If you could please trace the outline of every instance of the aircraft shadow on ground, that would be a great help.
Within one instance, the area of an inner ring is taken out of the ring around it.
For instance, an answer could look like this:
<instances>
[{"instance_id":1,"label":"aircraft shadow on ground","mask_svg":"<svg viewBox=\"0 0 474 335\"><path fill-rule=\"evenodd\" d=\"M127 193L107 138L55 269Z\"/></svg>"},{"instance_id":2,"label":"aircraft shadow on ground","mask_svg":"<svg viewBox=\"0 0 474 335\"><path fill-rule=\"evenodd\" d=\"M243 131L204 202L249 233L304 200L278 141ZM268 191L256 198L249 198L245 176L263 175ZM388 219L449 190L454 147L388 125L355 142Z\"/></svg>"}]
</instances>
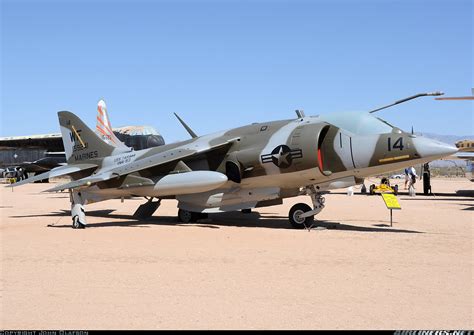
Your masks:
<instances>
[{"instance_id":1,"label":"aircraft shadow on ground","mask_svg":"<svg viewBox=\"0 0 474 335\"><path fill-rule=\"evenodd\" d=\"M195 223L180 223L175 216L156 216L143 220L138 220L131 215L113 214L115 210L111 209L104 210L88 211L86 216L93 217L103 217L111 220L111 221L95 223L90 222L86 228L117 227L129 227L146 228L152 225L161 225L187 227L196 227L214 229L220 229L220 227L267 228L276 229L293 229L286 216L278 216L273 213L260 215L262 214L255 212L246 214L238 212L211 214L209 218L201 220ZM367 227L355 226L327 220L317 220L312 228L321 229L332 229L346 231L369 232L410 233L423 233L418 231L392 228L387 224L374 225L375 227ZM58 217L67 219L68 224L64 224L60 221L48 225L49 228L71 228L70 219L70 210L62 210L58 212L53 212L41 215L10 216L13 218L38 217ZM374 222L386 222L383 220L378 220Z\"/></svg>"}]
</instances>

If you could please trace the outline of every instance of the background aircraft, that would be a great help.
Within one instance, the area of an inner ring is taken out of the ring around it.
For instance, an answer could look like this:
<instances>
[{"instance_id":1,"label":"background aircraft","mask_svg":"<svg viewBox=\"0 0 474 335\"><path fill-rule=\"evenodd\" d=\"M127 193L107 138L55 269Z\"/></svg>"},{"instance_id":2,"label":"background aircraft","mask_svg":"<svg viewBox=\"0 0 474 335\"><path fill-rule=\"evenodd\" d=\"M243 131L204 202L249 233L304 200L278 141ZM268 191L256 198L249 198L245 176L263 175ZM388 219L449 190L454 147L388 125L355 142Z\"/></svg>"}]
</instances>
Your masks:
<instances>
[{"instance_id":1,"label":"background aircraft","mask_svg":"<svg viewBox=\"0 0 474 335\"><path fill-rule=\"evenodd\" d=\"M59 121L68 165L56 168L44 174L13 184L17 186L36 180L56 176L69 175L73 181L54 187L46 191L70 190L72 222L74 228L85 228L86 221L84 204L105 200L133 196L149 197L147 203L140 206L135 214L142 217L150 216L158 207L162 198L174 198L178 200L178 218L184 222L192 222L209 213L230 211L281 204L284 198L307 194L312 198L313 208L303 203L295 204L289 212L290 223L297 228L305 227L324 207L323 191L360 184L365 177L396 170L416 164L420 164L449 155L458 150L453 146L405 132L372 114L386 106L367 113L340 113L307 117L300 111L295 119L257 123L245 126L158 147L134 151L109 145L103 141L76 116L72 113L64 111L58 113ZM424 93L399 101L395 104L421 96L437 95L441 93Z\"/></svg>"},{"instance_id":2,"label":"background aircraft","mask_svg":"<svg viewBox=\"0 0 474 335\"><path fill-rule=\"evenodd\" d=\"M463 159L467 160L466 161L466 171L465 173L467 178L472 182L474 181L474 140L462 140L464 141L459 141L456 143L456 147L460 150L454 156L454 158Z\"/></svg>"},{"instance_id":3,"label":"background aircraft","mask_svg":"<svg viewBox=\"0 0 474 335\"><path fill-rule=\"evenodd\" d=\"M460 151L454 155L454 158L466 159L466 176L470 181L474 181L473 173L474 173L474 139L467 139L460 141L456 142L456 146ZM474 100L474 88L471 88L471 96L448 97L434 98L437 100ZM472 114L470 115L471 119L470 121L472 125Z\"/></svg>"},{"instance_id":4,"label":"background aircraft","mask_svg":"<svg viewBox=\"0 0 474 335\"><path fill-rule=\"evenodd\" d=\"M474 100L474 88L471 88L471 96L467 96L449 97L440 97L434 99L436 100Z\"/></svg>"},{"instance_id":5,"label":"background aircraft","mask_svg":"<svg viewBox=\"0 0 474 335\"><path fill-rule=\"evenodd\" d=\"M60 133L50 134L24 136L0 137L0 166L4 171L7 167L10 172L4 177L9 177L26 178L28 173L34 173L36 174L48 171L55 167L66 164L66 160L62 138ZM112 128L108 115L106 105L104 100L98 101L96 132L100 135L103 140L112 145L120 147L131 147L137 150L159 146L166 144L163 138L153 127L147 126L129 126L117 128Z\"/></svg>"}]
</instances>

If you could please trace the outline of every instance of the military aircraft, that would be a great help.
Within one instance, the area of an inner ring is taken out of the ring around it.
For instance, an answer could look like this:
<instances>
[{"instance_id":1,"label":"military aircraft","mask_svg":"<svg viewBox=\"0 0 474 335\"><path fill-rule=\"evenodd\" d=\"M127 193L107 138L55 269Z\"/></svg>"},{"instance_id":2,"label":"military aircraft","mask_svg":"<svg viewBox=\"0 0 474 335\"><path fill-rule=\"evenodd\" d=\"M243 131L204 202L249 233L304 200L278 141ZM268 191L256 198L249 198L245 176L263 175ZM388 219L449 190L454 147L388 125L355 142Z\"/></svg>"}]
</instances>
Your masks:
<instances>
[{"instance_id":1,"label":"military aircraft","mask_svg":"<svg viewBox=\"0 0 474 335\"><path fill-rule=\"evenodd\" d=\"M474 100L474 88L471 88L471 96L464 96L446 97L440 97L434 99L436 100Z\"/></svg>"},{"instance_id":2,"label":"military aircraft","mask_svg":"<svg viewBox=\"0 0 474 335\"><path fill-rule=\"evenodd\" d=\"M40 179L66 175L71 177L72 181L53 187L45 192L70 190L72 228L84 228L86 224L85 204L106 200L131 196L144 197L149 201L139 207L135 213L138 217L150 217L159 206L161 199L173 198L178 201L178 219L183 222L193 222L213 212L224 212L276 205L282 203L282 199L306 194L311 197L313 208L303 203L296 204L289 210L289 221L296 228L305 228L324 207L324 193L332 189L347 187L362 183L365 177L397 170L406 167L431 161L451 154L457 151L456 147L406 132L377 117L373 113L387 107L421 96L443 94L437 92L420 94L368 112L348 112L306 117L302 111L297 111L297 118L286 120L257 123L208 135L198 136L188 127L193 138L180 142L137 151L126 148L112 146L104 142L75 115L67 111L57 112L68 164L12 185L17 186Z\"/></svg>"},{"instance_id":3,"label":"military aircraft","mask_svg":"<svg viewBox=\"0 0 474 335\"><path fill-rule=\"evenodd\" d=\"M453 158L460 158L466 160L466 178L473 182L474 182L474 140L470 139L467 139L462 141L458 141L455 145L460 151L454 155ZM437 100L474 100L474 88L471 88L471 96L444 97L440 98L434 98Z\"/></svg>"},{"instance_id":4,"label":"military aircraft","mask_svg":"<svg viewBox=\"0 0 474 335\"><path fill-rule=\"evenodd\" d=\"M21 176L27 178L29 173L39 174L65 164L66 160L61 134L55 134L34 135L26 136L0 137L0 167L16 168ZM113 146L124 147L132 147L137 150L163 145L165 144L163 137L154 129L149 126L129 126L112 129L105 102L102 98L98 103L97 108L97 114L96 133L105 141ZM4 174L0 172L0 177Z\"/></svg>"}]
</instances>

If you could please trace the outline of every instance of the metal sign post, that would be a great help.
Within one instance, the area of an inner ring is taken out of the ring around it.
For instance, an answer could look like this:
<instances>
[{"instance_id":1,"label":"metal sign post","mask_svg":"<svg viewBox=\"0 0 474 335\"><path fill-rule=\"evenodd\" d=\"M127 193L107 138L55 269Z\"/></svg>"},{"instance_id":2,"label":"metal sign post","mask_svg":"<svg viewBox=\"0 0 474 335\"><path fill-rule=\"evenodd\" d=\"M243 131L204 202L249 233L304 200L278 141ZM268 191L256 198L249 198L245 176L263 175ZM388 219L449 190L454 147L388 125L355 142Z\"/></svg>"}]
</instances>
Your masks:
<instances>
[{"instance_id":1,"label":"metal sign post","mask_svg":"<svg viewBox=\"0 0 474 335\"><path fill-rule=\"evenodd\" d=\"M401 207L395 195L390 193L381 193L382 197L387 208L388 209L390 210L390 227L392 227L393 219L393 215L392 210L394 209L401 210Z\"/></svg>"}]
</instances>

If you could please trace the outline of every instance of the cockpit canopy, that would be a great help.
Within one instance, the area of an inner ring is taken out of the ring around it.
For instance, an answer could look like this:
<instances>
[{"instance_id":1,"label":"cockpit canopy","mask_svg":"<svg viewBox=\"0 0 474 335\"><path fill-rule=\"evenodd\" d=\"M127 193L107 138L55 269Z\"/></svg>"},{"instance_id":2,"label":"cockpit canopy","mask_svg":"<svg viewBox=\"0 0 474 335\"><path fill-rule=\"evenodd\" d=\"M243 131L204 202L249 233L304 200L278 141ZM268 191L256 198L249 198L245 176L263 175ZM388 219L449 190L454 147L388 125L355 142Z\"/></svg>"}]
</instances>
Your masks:
<instances>
[{"instance_id":1,"label":"cockpit canopy","mask_svg":"<svg viewBox=\"0 0 474 335\"><path fill-rule=\"evenodd\" d=\"M321 119L340 128L347 130L355 134L363 134L367 135L372 134L379 134L395 132L400 132L399 128L393 126L384 120L369 113L365 112L343 112L339 113L332 113L321 116Z\"/></svg>"}]
</instances>

